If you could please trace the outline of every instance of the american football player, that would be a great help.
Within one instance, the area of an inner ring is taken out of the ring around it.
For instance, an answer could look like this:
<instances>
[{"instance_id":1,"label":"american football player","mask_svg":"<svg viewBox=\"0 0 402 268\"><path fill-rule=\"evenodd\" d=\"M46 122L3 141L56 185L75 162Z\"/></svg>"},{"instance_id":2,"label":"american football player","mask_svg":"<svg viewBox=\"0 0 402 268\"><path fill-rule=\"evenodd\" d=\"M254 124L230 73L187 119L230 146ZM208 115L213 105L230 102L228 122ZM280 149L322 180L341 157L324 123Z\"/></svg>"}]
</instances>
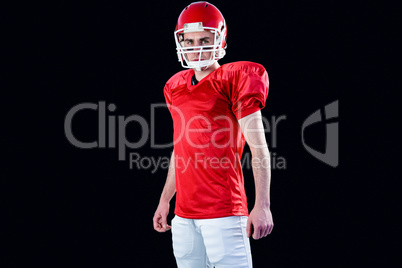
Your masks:
<instances>
[{"instance_id":1,"label":"american football player","mask_svg":"<svg viewBox=\"0 0 402 268\"><path fill-rule=\"evenodd\" d=\"M215 6L207 2L196 2L186 6L179 16L174 34L179 61L185 69L172 76L165 85L164 94L168 107L173 119L174 135L174 147L165 185L153 219L154 229L159 232L172 231L173 249L178 267L232 267L252 267L252 262L249 238L260 239L270 234L273 228L273 221L270 206L270 158L260 110L265 107L269 84L267 72L262 65L252 62L234 62L221 65L217 62L225 56L227 45L227 27L224 17ZM252 165L255 184L255 205L249 214L240 158L246 141L252 154ZM170 226L167 222L171 198L176 194L175 215Z\"/></svg>"}]
</instances>

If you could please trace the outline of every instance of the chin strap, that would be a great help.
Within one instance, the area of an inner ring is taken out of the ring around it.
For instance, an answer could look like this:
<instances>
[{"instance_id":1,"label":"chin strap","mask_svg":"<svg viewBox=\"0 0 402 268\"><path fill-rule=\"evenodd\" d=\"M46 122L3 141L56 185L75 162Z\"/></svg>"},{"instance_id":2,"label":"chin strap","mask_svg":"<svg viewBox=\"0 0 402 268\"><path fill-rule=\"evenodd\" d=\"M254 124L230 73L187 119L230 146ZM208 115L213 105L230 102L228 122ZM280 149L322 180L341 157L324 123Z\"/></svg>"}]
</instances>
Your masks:
<instances>
[{"instance_id":1,"label":"chin strap","mask_svg":"<svg viewBox=\"0 0 402 268\"><path fill-rule=\"evenodd\" d=\"M208 65L206 65L202 66L199 61L194 62L190 62L186 60L185 61L187 65L187 66L183 64L183 62L182 61L182 66L186 68L191 68L197 71L203 71L210 67L212 65L217 61L215 60L212 61L210 60Z\"/></svg>"},{"instance_id":2,"label":"chin strap","mask_svg":"<svg viewBox=\"0 0 402 268\"><path fill-rule=\"evenodd\" d=\"M211 65L205 66L204 67L196 66L194 69L197 71L204 71L209 68L212 64Z\"/></svg>"}]
</instances>

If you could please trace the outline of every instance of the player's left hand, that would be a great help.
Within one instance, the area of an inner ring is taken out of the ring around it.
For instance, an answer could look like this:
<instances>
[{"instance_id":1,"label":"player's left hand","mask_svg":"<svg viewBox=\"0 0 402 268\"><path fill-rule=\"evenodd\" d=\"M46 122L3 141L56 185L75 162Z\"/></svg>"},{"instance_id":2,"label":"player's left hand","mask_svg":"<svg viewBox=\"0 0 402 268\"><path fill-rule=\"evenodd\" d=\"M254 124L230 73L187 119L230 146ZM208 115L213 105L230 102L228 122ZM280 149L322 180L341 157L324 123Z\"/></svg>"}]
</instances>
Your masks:
<instances>
[{"instance_id":1,"label":"player's left hand","mask_svg":"<svg viewBox=\"0 0 402 268\"><path fill-rule=\"evenodd\" d=\"M251 211L247 222L247 226L246 230L247 232L247 236L250 237L251 235L252 229L253 227L253 233L252 237L256 240L265 237L272 232L273 226L274 226L273 221L272 214L269 208L254 207L252 211Z\"/></svg>"}]
</instances>

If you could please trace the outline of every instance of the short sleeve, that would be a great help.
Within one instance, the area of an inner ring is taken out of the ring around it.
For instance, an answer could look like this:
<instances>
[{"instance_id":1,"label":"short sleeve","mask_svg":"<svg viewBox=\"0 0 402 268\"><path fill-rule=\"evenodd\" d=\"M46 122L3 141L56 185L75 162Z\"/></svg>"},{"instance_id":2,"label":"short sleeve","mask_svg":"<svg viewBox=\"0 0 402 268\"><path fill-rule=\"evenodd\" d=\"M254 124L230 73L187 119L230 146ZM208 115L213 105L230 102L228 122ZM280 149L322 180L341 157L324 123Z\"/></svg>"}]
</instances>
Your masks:
<instances>
[{"instance_id":1,"label":"short sleeve","mask_svg":"<svg viewBox=\"0 0 402 268\"><path fill-rule=\"evenodd\" d=\"M170 112L171 112L172 100L171 94L171 90L169 88L167 83L164 88L164 95L167 106Z\"/></svg>"},{"instance_id":2,"label":"short sleeve","mask_svg":"<svg viewBox=\"0 0 402 268\"><path fill-rule=\"evenodd\" d=\"M190 70L184 70L177 73L170 78L166 83L164 87L164 95L167 106L171 114L172 110L172 94L176 89L181 87L181 86L186 84L186 79L188 75L189 71Z\"/></svg>"},{"instance_id":3,"label":"short sleeve","mask_svg":"<svg viewBox=\"0 0 402 268\"><path fill-rule=\"evenodd\" d=\"M254 65L239 71L238 77L237 81L238 81L237 85L233 85L232 94L232 111L238 120L259 110L265 107L266 100L268 95L269 83L268 75L264 67L258 64Z\"/></svg>"}]
</instances>

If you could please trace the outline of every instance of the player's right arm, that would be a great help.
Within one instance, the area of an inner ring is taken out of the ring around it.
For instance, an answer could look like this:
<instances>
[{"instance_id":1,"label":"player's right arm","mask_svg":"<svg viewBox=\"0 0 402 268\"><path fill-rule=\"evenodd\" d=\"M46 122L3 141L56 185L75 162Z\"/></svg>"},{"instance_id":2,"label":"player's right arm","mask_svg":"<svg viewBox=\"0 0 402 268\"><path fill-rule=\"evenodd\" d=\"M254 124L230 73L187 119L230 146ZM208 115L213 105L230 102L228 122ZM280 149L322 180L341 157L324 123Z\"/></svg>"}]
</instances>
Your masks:
<instances>
[{"instance_id":1,"label":"player's right arm","mask_svg":"<svg viewBox=\"0 0 402 268\"><path fill-rule=\"evenodd\" d=\"M160 199L159 204L156 210L154 215L153 220L154 229L159 232L164 232L169 230L172 228L167 223L167 217L169 213L170 204L169 206L170 201L173 197L176 191L175 173L174 150L171 156L168 173L167 177Z\"/></svg>"}]
</instances>

